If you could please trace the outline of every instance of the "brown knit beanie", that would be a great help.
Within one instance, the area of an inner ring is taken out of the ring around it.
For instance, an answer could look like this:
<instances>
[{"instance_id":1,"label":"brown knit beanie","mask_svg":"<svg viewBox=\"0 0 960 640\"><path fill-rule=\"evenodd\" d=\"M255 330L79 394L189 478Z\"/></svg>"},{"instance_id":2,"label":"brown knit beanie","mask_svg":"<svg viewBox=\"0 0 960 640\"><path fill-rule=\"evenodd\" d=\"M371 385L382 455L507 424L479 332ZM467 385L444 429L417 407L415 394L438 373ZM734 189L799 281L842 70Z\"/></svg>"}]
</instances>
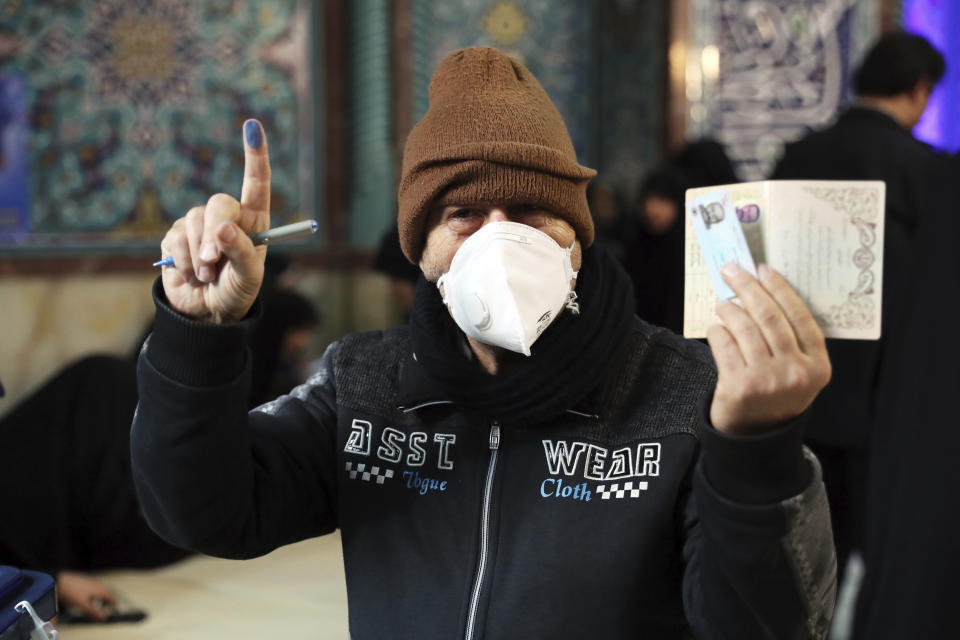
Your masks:
<instances>
[{"instance_id":1,"label":"brown knit beanie","mask_svg":"<svg viewBox=\"0 0 960 640\"><path fill-rule=\"evenodd\" d=\"M577 163L575 151L562 118L541 85L525 67L494 48L466 48L451 53L436 67L429 89L430 108L410 133L405 145L399 193L398 226L402 251L411 262L419 262L425 239L431 206L480 203L539 205L570 223L584 249L593 243L594 229L585 194L586 184L597 172Z\"/></svg>"}]
</instances>

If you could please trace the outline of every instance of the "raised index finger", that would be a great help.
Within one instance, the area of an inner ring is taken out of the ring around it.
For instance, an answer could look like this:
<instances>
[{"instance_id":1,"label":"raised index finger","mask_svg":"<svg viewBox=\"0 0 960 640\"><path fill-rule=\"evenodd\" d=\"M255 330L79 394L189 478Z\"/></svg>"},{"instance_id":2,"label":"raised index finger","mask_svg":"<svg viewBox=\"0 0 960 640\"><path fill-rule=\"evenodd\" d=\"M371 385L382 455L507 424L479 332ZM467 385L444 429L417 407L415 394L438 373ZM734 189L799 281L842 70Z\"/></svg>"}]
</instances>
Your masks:
<instances>
[{"instance_id":1,"label":"raised index finger","mask_svg":"<svg viewBox=\"0 0 960 640\"><path fill-rule=\"evenodd\" d=\"M245 156L245 165L240 202L242 214L253 214L257 219L253 229L248 229L248 232L269 228L270 195L270 180L271 174L266 137L261 124L256 120L246 120L243 127Z\"/></svg>"}]
</instances>

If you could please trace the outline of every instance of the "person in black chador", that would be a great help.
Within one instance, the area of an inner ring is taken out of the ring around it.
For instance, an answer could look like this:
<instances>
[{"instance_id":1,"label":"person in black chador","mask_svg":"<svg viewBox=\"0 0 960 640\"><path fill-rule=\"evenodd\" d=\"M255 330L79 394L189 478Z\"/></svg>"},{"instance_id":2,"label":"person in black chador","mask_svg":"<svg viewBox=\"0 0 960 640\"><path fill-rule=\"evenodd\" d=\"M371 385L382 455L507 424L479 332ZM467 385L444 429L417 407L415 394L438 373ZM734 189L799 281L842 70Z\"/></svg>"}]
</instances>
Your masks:
<instances>
[{"instance_id":1,"label":"person in black chador","mask_svg":"<svg viewBox=\"0 0 960 640\"><path fill-rule=\"evenodd\" d=\"M827 340L834 371L833 380L812 406L813 421L806 440L822 462L836 540L841 576L849 553L862 547L870 428L874 417L875 389L886 348L900 339L892 322L892 312L903 304L897 297L907 247L920 219L930 207L926 200L932 189L931 171L938 158L932 149L915 139L910 133L925 109L930 93L945 71L944 59L923 37L897 31L882 37L868 53L853 80L857 102L841 114L833 125L787 146L771 177L775 179L824 179L883 180L886 184L882 334L880 341Z\"/></svg>"},{"instance_id":2,"label":"person in black chador","mask_svg":"<svg viewBox=\"0 0 960 640\"><path fill-rule=\"evenodd\" d=\"M121 357L90 356L71 364L11 410L0 422L0 481L3 485L4 515L0 520L0 564L45 571L56 578L58 598L65 605L77 607L96 620L104 618L109 606L117 604L111 589L84 572L120 567L145 568L171 563L186 556L187 552L168 544L153 533L142 517L132 484L129 454L129 425L137 403L135 362Z\"/></svg>"},{"instance_id":3,"label":"person in black chador","mask_svg":"<svg viewBox=\"0 0 960 640\"><path fill-rule=\"evenodd\" d=\"M10 411L0 422L0 483L4 488L4 517L0 518L0 564L45 571L56 577L58 597L64 605L76 607L94 619L103 619L116 603L112 589L86 572L117 568L146 568L170 564L189 553L165 542L146 525L134 492L130 464L130 426L137 403L135 359L96 354L81 359L67 366ZM247 406L254 407L303 381L297 367L308 336L319 320L308 300L298 294L270 285L263 292L264 314L250 336L253 377ZM286 266L279 260L271 260L271 266Z\"/></svg>"},{"instance_id":4,"label":"person in black chador","mask_svg":"<svg viewBox=\"0 0 960 640\"><path fill-rule=\"evenodd\" d=\"M702 139L689 144L644 178L636 203L639 229L625 257L624 264L634 283L637 315L649 322L681 334L683 325L684 257L684 225L683 220L685 189L734 183L738 181L731 162L720 144L714 140Z\"/></svg>"},{"instance_id":5,"label":"person in black chador","mask_svg":"<svg viewBox=\"0 0 960 640\"><path fill-rule=\"evenodd\" d=\"M404 320L408 319L413 304L415 287L420 275L419 269L408 261L403 254L400 244L399 234L396 227L392 226L382 237L374 258L372 269L388 277L391 297L402 313Z\"/></svg>"},{"instance_id":6,"label":"person in black chador","mask_svg":"<svg viewBox=\"0 0 960 640\"><path fill-rule=\"evenodd\" d=\"M614 258L623 264L636 237L638 224L617 187L613 184L596 179L587 184L586 196L588 205L595 227L596 241L604 245Z\"/></svg>"}]
</instances>

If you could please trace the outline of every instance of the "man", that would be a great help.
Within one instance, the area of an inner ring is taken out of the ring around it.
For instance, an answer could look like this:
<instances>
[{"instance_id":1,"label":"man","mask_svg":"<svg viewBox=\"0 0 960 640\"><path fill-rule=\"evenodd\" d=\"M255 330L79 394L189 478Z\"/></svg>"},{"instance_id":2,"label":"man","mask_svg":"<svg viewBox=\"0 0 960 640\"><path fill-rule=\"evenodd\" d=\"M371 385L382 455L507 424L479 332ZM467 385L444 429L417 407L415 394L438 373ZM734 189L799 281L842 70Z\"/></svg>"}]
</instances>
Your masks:
<instances>
[{"instance_id":1,"label":"man","mask_svg":"<svg viewBox=\"0 0 960 640\"><path fill-rule=\"evenodd\" d=\"M455 51L438 66L430 86L430 109L407 138L400 189L398 225L403 252L423 270L409 327L348 336L328 348L321 371L302 387L248 414L234 398L246 385L243 318L255 313L263 249L253 247L246 234L269 226L269 169L264 135L257 121L246 122L246 167L240 202L220 194L175 223L161 247L176 260L155 287L157 323L140 363L141 403L134 423L132 451L140 497L149 521L167 539L211 554L239 558L257 556L285 543L341 529L352 638L741 638L824 637L832 615L835 565L824 494L815 458L801 450L798 417L830 376L823 337L806 308L782 278L765 268L759 281L733 268L727 277L744 304L721 303L725 325L710 330L717 369L706 348L635 319L629 279L594 239L584 187L595 172L579 165L560 114L527 68L491 48Z\"/></svg>"},{"instance_id":2,"label":"man","mask_svg":"<svg viewBox=\"0 0 960 640\"><path fill-rule=\"evenodd\" d=\"M960 157L952 157L932 176L934 205L921 217L914 241L918 250L911 251L904 265L906 273L901 307L896 317L898 341L889 345L888 359L899 364L895 367L884 367L878 385L878 409L872 435L863 586L857 604L854 638L869 640L890 640L904 638L947 638L955 634L953 582L960 569L955 547L960 531L960 511L955 507L960 476L956 462L960 433L955 429L952 402L960 385L958 342L948 337L955 333L960 304L956 296L945 293L956 289L955 278L960 269L960 254L953 247L960 233Z\"/></svg>"},{"instance_id":3,"label":"man","mask_svg":"<svg viewBox=\"0 0 960 640\"><path fill-rule=\"evenodd\" d=\"M944 59L923 37L896 31L882 37L867 54L854 80L857 103L840 115L835 124L787 146L772 176L776 179L824 179L883 180L886 185L886 210L884 247L883 338L878 342L840 340L827 343L835 374L831 383L818 397L811 411L808 443L821 462L829 496L841 576L849 554L863 547L869 431L874 417L875 390L885 349L896 336L891 333L893 312L902 304L897 298L907 245L917 226L919 218L930 207L925 201L932 190L931 177L936 156L929 147L913 138L910 131L920 119L931 92L944 73Z\"/></svg>"}]
</instances>

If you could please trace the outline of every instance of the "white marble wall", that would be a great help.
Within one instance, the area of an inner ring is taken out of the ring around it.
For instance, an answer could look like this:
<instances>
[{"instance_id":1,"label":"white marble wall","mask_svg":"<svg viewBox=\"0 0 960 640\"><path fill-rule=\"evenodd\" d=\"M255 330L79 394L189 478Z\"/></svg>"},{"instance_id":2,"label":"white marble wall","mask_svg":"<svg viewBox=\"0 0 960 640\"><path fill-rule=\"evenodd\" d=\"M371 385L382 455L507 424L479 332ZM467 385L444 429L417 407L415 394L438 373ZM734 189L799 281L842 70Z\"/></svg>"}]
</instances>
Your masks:
<instances>
[{"instance_id":1,"label":"white marble wall","mask_svg":"<svg viewBox=\"0 0 960 640\"><path fill-rule=\"evenodd\" d=\"M21 399L65 365L79 357L93 353L130 354L154 314L150 290L155 274L146 272L131 275L113 274L65 274L61 276L5 276L0 279L0 378L8 394L0 400L0 416L4 415ZM387 280L381 276L367 271L351 273L295 269L292 278L295 288L313 301L325 320L315 339L314 351L319 355L328 343L346 332L379 328L396 323L400 317L389 298Z\"/></svg>"},{"instance_id":2,"label":"white marble wall","mask_svg":"<svg viewBox=\"0 0 960 640\"><path fill-rule=\"evenodd\" d=\"M0 415L6 414L20 399L66 364L81 356L95 352L117 354L129 353L149 322L153 311L150 290L153 274L123 275L65 275L61 277L5 277L0 280L0 376L7 394L0 402Z\"/></svg>"}]
</instances>

